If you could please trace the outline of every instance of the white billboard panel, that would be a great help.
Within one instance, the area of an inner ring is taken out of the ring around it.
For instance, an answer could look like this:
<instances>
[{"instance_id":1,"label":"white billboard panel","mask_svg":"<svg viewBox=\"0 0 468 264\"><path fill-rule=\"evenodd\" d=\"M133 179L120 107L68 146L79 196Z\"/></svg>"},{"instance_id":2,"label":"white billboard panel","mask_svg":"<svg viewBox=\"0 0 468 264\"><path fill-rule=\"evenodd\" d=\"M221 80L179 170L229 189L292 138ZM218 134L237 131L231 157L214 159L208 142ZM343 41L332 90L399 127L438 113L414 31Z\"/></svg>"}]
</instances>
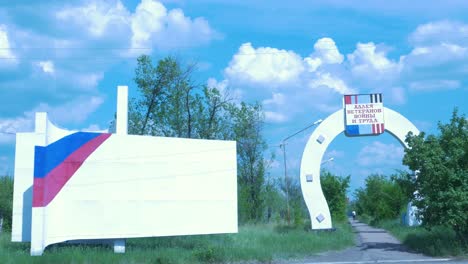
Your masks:
<instances>
[{"instance_id":1,"label":"white billboard panel","mask_svg":"<svg viewBox=\"0 0 468 264\"><path fill-rule=\"evenodd\" d=\"M49 122L45 113L37 113L35 132L18 134L16 153L12 241L31 241L31 255L40 255L47 245L72 240L105 239L119 239L141 237L205 234L237 233L237 171L236 141L205 140L142 136L119 134L79 132L58 129Z\"/></svg>"}]
</instances>

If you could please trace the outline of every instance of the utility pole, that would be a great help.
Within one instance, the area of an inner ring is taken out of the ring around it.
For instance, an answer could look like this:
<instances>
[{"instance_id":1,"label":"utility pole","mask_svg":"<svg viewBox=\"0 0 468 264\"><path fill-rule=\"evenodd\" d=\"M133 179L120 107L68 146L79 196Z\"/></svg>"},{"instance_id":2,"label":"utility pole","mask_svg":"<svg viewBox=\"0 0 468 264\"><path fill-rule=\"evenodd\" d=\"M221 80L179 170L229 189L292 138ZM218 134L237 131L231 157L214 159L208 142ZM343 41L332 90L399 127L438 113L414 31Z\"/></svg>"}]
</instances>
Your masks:
<instances>
[{"instance_id":1,"label":"utility pole","mask_svg":"<svg viewBox=\"0 0 468 264\"><path fill-rule=\"evenodd\" d=\"M287 174L286 154L286 141L292 137L300 133L313 126L320 124L320 123L324 120L320 119L310 125L291 135L282 140L282 142L280 146L283 150L284 165L285 185L286 192L287 212L287 220L289 226L290 224L290 215L289 196L289 184Z\"/></svg>"}]
</instances>

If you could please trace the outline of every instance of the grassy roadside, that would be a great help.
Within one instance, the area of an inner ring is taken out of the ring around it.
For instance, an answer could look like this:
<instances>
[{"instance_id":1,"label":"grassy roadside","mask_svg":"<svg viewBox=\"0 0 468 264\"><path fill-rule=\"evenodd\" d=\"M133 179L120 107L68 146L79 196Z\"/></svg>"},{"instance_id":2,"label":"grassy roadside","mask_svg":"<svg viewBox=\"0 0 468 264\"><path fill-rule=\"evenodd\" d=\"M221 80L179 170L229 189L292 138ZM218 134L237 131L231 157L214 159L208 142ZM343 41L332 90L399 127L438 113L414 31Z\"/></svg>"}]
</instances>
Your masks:
<instances>
[{"instance_id":1,"label":"grassy roadside","mask_svg":"<svg viewBox=\"0 0 468 264\"><path fill-rule=\"evenodd\" d=\"M82 245L72 245L52 246L46 250L42 257L29 257L29 243L12 243L9 236L4 233L0 236L0 263L133 263L219 263L249 261L267 262L279 259L296 259L301 258L325 251L342 249L353 245L354 237L350 225L343 223L338 223L336 232L314 232L306 231L302 228L280 228L273 225L249 225L240 227L238 234L176 237L127 239L126 254L114 254L110 246Z\"/></svg>"},{"instance_id":2,"label":"grassy roadside","mask_svg":"<svg viewBox=\"0 0 468 264\"><path fill-rule=\"evenodd\" d=\"M393 235L409 248L417 252L432 256L449 256L468 257L468 245L460 240L452 229L447 227L437 227L429 231L422 227L410 227L401 225L398 220L386 220L388 221L383 221L377 224L378 227L388 230Z\"/></svg>"}]
</instances>

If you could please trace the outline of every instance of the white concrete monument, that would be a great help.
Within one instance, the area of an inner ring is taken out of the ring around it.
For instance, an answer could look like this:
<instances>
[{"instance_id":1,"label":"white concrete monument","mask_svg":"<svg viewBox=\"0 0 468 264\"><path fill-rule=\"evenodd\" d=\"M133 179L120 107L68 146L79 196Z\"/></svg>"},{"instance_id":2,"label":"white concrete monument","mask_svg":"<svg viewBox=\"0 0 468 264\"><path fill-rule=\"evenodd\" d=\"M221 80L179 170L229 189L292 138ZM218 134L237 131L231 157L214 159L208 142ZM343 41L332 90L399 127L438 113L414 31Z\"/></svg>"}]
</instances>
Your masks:
<instances>
[{"instance_id":1,"label":"white concrete monument","mask_svg":"<svg viewBox=\"0 0 468 264\"><path fill-rule=\"evenodd\" d=\"M397 112L383 106L382 94L362 94L358 95L345 95L343 108L328 116L314 131L306 144L302 158L300 172L300 178L302 193L310 215L312 229L332 229L332 221L328 205L322 190L320 180L320 169L323 156L329 144L340 134L344 132L348 136L380 135L386 131L392 135L406 148L405 138L408 132L415 134L419 134L419 130L407 119ZM412 225L417 224L414 213L415 208L409 203L407 217L407 224Z\"/></svg>"},{"instance_id":2,"label":"white concrete monument","mask_svg":"<svg viewBox=\"0 0 468 264\"><path fill-rule=\"evenodd\" d=\"M236 233L238 229L237 220L237 178L236 141L205 140L127 135L127 86L118 86L116 134L98 132L94 133L64 130L55 126L49 121L46 113L37 113L34 133L17 133L14 182L12 241L31 242L31 255L41 255L48 245L69 241L112 241L115 252L125 252L125 238L225 233Z\"/></svg>"}]
</instances>

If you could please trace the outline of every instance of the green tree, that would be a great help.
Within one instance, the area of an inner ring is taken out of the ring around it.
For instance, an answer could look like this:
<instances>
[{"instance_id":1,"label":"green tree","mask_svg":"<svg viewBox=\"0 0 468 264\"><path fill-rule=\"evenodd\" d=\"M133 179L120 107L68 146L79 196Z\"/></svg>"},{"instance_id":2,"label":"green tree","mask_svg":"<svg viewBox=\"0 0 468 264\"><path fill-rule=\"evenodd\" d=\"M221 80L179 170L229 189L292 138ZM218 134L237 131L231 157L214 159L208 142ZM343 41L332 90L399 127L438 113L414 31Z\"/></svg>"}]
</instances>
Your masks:
<instances>
[{"instance_id":1,"label":"green tree","mask_svg":"<svg viewBox=\"0 0 468 264\"><path fill-rule=\"evenodd\" d=\"M202 114L196 116L199 118L195 118L200 138L209 139L231 139L235 137L231 128L232 126L231 120L232 109L236 107L231 103L232 99L229 94L229 90L222 93L217 89L204 86L202 97L198 95L197 96L196 102L199 102L195 105L199 108L195 110Z\"/></svg>"},{"instance_id":2,"label":"green tree","mask_svg":"<svg viewBox=\"0 0 468 264\"><path fill-rule=\"evenodd\" d=\"M451 227L461 236L468 236L468 122L465 115L459 115L457 109L455 109L448 124L443 124L439 122L438 127L440 134L426 136L423 132L418 135L409 134L406 139L409 146L405 151L403 162L406 165L412 170L417 172L417 177L413 177L412 181L416 190L413 200L414 205L418 208L417 214L422 221L423 225L429 228L439 225L447 225Z\"/></svg>"},{"instance_id":3,"label":"green tree","mask_svg":"<svg viewBox=\"0 0 468 264\"><path fill-rule=\"evenodd\" d=\"M241 222L262 220L262 218L265 206L264 202L265 164L265 160L263 156L267 146L262 136L262 132L264 116L260 104L249 105L243 102L239 106L232 104L230 108L232 127L234 138L237 142L238 173L239 209L239 218Z\"/></svg>"},{"instance_id":4,"label":"green tree","mask_svg":"<svg viewBox=\"0 0 468 264\"><path fill-rule=\"evenodd\" d=\"M370 215L375 223L376 222L387 219L392 219L397 218L405 206L408 200L404 192L396 182L383 175L372 174L366 178L365 188L360 188L355 191L356 207L358 215Z\"/></svg>"},{"instance_id":5,"label":"green tree","mask_svg":"<svg viewBox=\"0 0 468 264\"><path fill-rule=\"evenodd\" d=\"M169 107L169 96L172 91L183 89L176 86L183 83L182 76L182 71L178 62L173 57L168 57L161 60L154 66L150 57L142 54L137 60L137 66L134 79L139 89L141 100L132 99L129 110L130 133L135 134L166 135L172 135L177 129L164 122L165 113L170 111L165 108ZM177 105L175 108L181 107Z\"/></svg>"},{"instance_id":6,"label":"green tree","mask_svg":"<svg viewBox=\"0 0 468 264\"><path fill-rule=\"evenodd\" d=\"M264 199L265 201L265 218L266 222L279 221L285 212L286 202L285 198L279 187L282 181L280 178L267 177L265 183Z\"/></svg>"},{"instance_id":7,"label":"green tree","mask_svg":"<svg viewBox=\"0 0 468 264\"><path fill-rule=\"evenodd\" d=\"M401 170L396 173L390 176L391 181L397 184L408 202L411 200L415 191L414 183L413 182L414 174L409 173L406 171Z\"/></svg>"},{"instance_id":8,"label":"green tree","mask_svg":"<svg viewBox=\"0 0 468 264\"><path fill-rule=\"evenodd\" d=\"M205 86L195 85L193 80L196 67L196 64L184 65L173 57L167 57L154 64L149 56L142 55L137 60L134 79L138 87L139 96L131 99L129 109L129 133L134 134L144 134L158 136L213 139L230 139L234 137L230 129L230 114L231 100L228 90L221 93L218 89Z\"/></svg>"},{"instance_id":9,"label":"green tree","mask_svg":"<svg viewBox=\"0 0 468 264\"><path fill-rule=\"evenodd\" d=\"M283 179L279 181L278 187L282 194L283 200L281 211L281 215L288 221L288 223L292 220L294 227L303 226L304 220L308 218L308 212L304 201L300 184L298 177L287 177L285 180Z\"/></svg>"},{"instance_id":10,"label":"green tree","mask_svg":"<svg viewBox=\"0 0 468 264\"><path fill-rule=\"evenodd\" d=\"M3 219L3 229L8 231L11 230L12 218L13 191L13 180L14 179L9 176L0 176L0 219Z\"/></svg>"},{"instance_id":11,"label":"green tree","mask_svg":"<svg viewBox=\"0 0 468 264\"><path fill-rule=\"evenodd\" d=\"M327 171L322 171L321 176L321 183L322 189L327 201L331 214L334 219L338 221L342 221L346 220L346 210L347 202L346 193L349 186L350 180L350 176L344 177L339 177Z\"/></svg>"}]
</instances>

